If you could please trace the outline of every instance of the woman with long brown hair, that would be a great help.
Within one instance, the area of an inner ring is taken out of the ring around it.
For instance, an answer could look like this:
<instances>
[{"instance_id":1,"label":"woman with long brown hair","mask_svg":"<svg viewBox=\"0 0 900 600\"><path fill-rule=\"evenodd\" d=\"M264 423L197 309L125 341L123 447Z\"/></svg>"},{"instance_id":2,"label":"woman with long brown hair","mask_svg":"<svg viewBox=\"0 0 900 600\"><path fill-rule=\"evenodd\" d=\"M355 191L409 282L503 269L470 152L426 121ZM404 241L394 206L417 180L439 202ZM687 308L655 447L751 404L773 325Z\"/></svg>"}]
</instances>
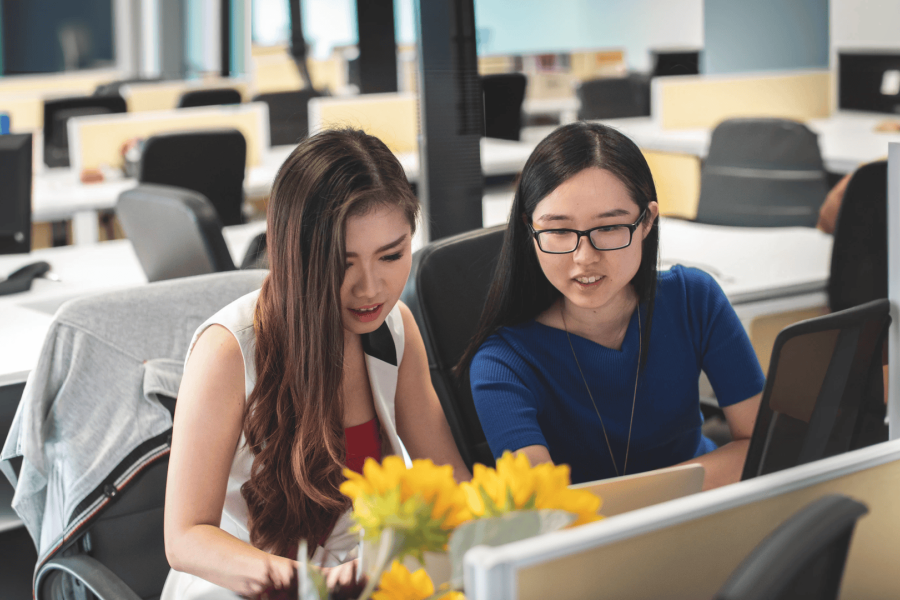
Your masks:
<instances>
[{"instance_id":1,"label":"woman with long brown hair","mask_svg":"<svg viewBox=\"0 0 900 600\"><path fill-rule=\"evenodd\" d=\"M399 162L381 141L358 130L326 131L301 142L278 172L269 201L267 231L270 272L260 289L228 305L197 330L188 355L175 414L165 510L166 555L172 568L161 598L196 598L223 587L246 596L289 585L295 571L298 542L306 540L314 563L325 566L330 584L352 579L357 538L348 531L350 502L339 493L343 466L358 470L365 458L403 452L453 466L458 479L470 477L456 447L431 383L423 341L409 310L398 300L411 268L411 243L419 207Z\"/></svg>"}]
</instances>

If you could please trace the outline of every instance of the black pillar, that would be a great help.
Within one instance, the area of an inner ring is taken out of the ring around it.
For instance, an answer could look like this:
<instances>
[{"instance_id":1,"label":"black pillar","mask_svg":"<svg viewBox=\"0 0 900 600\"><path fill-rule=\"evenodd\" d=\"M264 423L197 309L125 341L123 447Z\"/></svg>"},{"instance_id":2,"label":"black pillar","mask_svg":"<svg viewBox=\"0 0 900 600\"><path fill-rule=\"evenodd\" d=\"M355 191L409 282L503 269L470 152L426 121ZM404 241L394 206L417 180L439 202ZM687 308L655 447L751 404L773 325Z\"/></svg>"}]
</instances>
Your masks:
<instances>
[{"instance_id":1,"label":"black pillar","mask_svg":"<svg viewBox=\"0 0 900 600\"><path fill-rule=\"evenodd\" d=\"M220 56L221 62L220 75L228 78L231 74L231 0L221 0L220 7Z\"/></svg>"},{"instance_id":2,"label":"black pillar","mask_svg":"<svg viewBox=\"0 0 900 600\"><path fill-rule=\"evenodd\" d=\"M483 129L483 111L481 85L477 69L476 33L473 0L417 0L420 122L421 127L419 196L423 203L431 241L482 227L483 178L480 153L480 140Z\"/></svg>"},{"instance_id":3,"label":"black pillar","mask_svg":"<svg viewBox=\"0 0 900 600\"><path fill-rule=\"evenodd\" d=\"M393 0L357 0L358 41L359 57L360 89L361 94L397 92L397 65Z\"/></svg>"}]
</instances>

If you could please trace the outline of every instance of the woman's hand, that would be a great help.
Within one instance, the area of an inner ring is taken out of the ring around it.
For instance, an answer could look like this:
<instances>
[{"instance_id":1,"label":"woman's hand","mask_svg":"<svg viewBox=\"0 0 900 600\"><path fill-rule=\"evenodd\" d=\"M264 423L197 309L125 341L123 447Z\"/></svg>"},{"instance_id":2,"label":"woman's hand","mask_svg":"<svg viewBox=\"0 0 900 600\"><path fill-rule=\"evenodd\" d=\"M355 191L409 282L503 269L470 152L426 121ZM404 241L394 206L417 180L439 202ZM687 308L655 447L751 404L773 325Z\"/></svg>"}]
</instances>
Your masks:
<instances>
[{"instance_id":1,"label":"woman's hand","mask_svg":"<svg viewBox=\"0 0 900 600\"><path fill-rule=\"evenodd\" d=\"M358 568L359 558L352 561L328 568L322 568L322 574L325 578L327 587L330 591L336 587L346 587L356 582L356 575Z\"/></svg>"}]
</instances>

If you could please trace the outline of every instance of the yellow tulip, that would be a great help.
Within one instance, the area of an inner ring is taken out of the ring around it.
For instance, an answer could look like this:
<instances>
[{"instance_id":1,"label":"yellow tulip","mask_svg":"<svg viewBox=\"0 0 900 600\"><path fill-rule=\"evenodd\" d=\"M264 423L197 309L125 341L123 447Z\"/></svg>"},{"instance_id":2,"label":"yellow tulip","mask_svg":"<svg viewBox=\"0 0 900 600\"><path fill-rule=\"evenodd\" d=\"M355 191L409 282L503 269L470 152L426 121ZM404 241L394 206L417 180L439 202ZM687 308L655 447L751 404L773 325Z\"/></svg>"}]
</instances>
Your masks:
<instances>
[{"instance_id":1,"label":"yellow tulip","mask_svg":"<svg viewBox=\"0 0 900 600\"><path fill-rule=\"evenodd\" d=\"M423 568L411 573L403 564L395 560L392 564L390 570L383 573L379 582L378 589L371 596L373 600L423 600L434 594L435 590L433 583Z\"/></svg>"}]
</instances>

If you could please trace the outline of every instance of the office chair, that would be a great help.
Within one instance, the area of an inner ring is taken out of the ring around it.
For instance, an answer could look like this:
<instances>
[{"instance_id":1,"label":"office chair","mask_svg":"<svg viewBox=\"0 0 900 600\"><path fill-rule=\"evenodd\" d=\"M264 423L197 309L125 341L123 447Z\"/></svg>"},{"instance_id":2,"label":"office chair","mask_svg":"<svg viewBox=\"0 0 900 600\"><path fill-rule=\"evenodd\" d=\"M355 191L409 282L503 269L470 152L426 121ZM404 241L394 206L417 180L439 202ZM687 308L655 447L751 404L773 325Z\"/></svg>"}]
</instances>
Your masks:
<instances>
[{"instance_id":1,"label":"office chair","mask_svg":"<svg viewBox=\"0 0 900 600\"><path fill-rule=\"evenodd\" d=\"M138 179L141 183L158 184L185 188L200 193L212 203L223 225L227 226L243 223L243 183L245 174L247 146L243 134L236 130L224 129L155 135L146 140L140 159Z\"/></svg>"},{"instance_id":2,"label":"office chair","mask_svg":"<svg viewBox=\"0 0 900 600\"><path fill-rule=\"evenodd\" d=\"M481 76L482 85L485 126L485 137L519 141L522 124L522 107L525 96L527 77L521 73L504 73Z\"/></svg>"},{"instance_id":3,"label":"office chair","mask_svg":"<svg viewBox=\"0 0 900 600\"><path fill-rule=\"evenodd\" d=\"M882 350L891 321L889 300L882 299L845 310L800 322L785 328L776 337L767 379L742 474L744 480L838 454L887 440L882 373Z\"/></svg>"},{"instance_id":4,"label":"office chair","mask_svg":"<svg viewBox=\"0 0 900 600\"><path fill-rule=\"evenodd\" d=\"M578 120L592 120L646 116L650 115L650 81L648 76L636 73L632 73L625 77L601 78L582 82L575 91L580 102L578 114Z\"/></svg>"},{"instance_id":5,"label":"office chair","mask_svg":"<svg viewBox=\"0 0 900 600\"><path fill-rule=\"evenodd\" d=\"M309 131L308 114L308 103L311 98L322 96L319 91L311 89L261 94L254 97L253 101L265 102L268 106L269 110L270 140L273 146L281 145L296 144L308 135Z\"/></svg>"},{"instance_id":6,"label":"office chair","mask_svg":"<svg viewBox=\"0 0 900 600\"><path fill-rule=\"evenodd\" d=\"M242 100L240 92L232 88L223 88L219 89L205 89L189 91L184 93L180 96L177 108L184 108L206 106L211 106L233 104L240 104Z\"/></svg>"},{"instance_id":7,"label":"office chair","mask_svg":"<svg viewBox=\"0 0 900 600\"><path fill-rule=\"evenodd\" d=\"M52 481L66 482L65 478L52 479L77 448L80 463L96 465L113 447L114 459L121 461L108 471L86 471L81 477L90 478L89 485L70 485L64 493L85 489L84 496L71 499L76 507L50 539L61 538L58 547L52 543L42 554L34 577L35 600L85 598L86 588L100 600L147 600L159 598L169 568L164 551L163 513L171 424L183 361L194 329L222 307L259 287L265 274L260 271L241 271L181 279L81 298L65 304L56 314L45 344L72 344L76 347L68 360L48 356L44 371L69 373L33 387L41 390L23 398L41 417L40 427L52 432L43 448L45 467ZM73 444L85 424L74 415L98 420L93 444ZM111 411L120 419L135 418L134 428L122 428L118 435L102 427ZM166 365L166 378L148 365ZM52 408L44 411L39 408L52 400ZM90 402L96 411L86 410L83 403ZM33 474L19 478L20 484Z\"/></svg>"},{"instance_id":8,"label":"office chair","mask_svg":"<svg viewBox=\"0 0 900 600\"><path fill-rule=\"evenodd\" d=\"M862 166L852 177L845 191L835 228L829 281L827 290L831 311L838 311L888 296L887 269L887 162L879 161Z\"/></svg>"},{"instance_id":9,"label":"office chair","mask_svg":"<svg viewBox=\"0 0 900 600\"><path fill-rule=\"evenodd\" d=\"M784 600L801 598L811 600L837 600L850 544L858 519L868 513L868 507L843 495L827 495L811 503L789 518L761 542L733 573L716 595L714 600Z\"/></svg>"},{"instance_id":10,"label":"office chair","mask_svg":"<svg viewBox=\"0 0 900 600\"><path fill-rule=\"evenodd\" d=\"M44 162L48 167L66 167L70 166L68 143L67 123L70 118L84 116L127 112L126 101L120 96L94 96L63 98L44 101L43 114Z\"/></svg>"},{"instance_id":11,"label":"office chair","mask_svg":"<svg viewBox=\"0 0 900 600\"><path fill-rule=\"evenodd\" d=\"M116 214L150 282L210 273L234 270L235 266L223 237L221 223L210 202L200 194L187 189L156 185L141 185L120 194L116 207Z\"/></svg>"},{"instance_id":12,"label":"office chair","mask_svg":"<svg viewBox=\"0 0 900 600\"><path fill-rule=\"evenodd\" d=\"M816 135L801 123L785 119L765 118L740 118L723 121L714 129L707 157L701 169L701 186L696 221L716 225L766 227L793 226L815 227L820 207L828 193L827 180Z\"/></svg>"},{"instance_id":13,"label":"office chair","mask_svg":"<svg viewBox=\"0 0 900 600\"><path fill-rule=\"evenodd\" d=\"M246 251L239 269L269 269L269 265L267 251L267 240L266 231L256 235L251 241Z\"/></svg>"},{"instance_id":14,"label":"office chair","mask_svg":"<svg viewBox=\"0 0 900 600\"><path fill-rule=\"evenodd\" d=\"M410 277L401 297L410 309L421 331L427 352L432 381L460 452L469 469L475 462L493 466L494 459L482 430L472 397L468 377L459 383L452 370L461 357L475 332L484 306L502 244L505 226L498 226L449 237L429 244L414 254Z\"/></svg>"}]
</instances>

